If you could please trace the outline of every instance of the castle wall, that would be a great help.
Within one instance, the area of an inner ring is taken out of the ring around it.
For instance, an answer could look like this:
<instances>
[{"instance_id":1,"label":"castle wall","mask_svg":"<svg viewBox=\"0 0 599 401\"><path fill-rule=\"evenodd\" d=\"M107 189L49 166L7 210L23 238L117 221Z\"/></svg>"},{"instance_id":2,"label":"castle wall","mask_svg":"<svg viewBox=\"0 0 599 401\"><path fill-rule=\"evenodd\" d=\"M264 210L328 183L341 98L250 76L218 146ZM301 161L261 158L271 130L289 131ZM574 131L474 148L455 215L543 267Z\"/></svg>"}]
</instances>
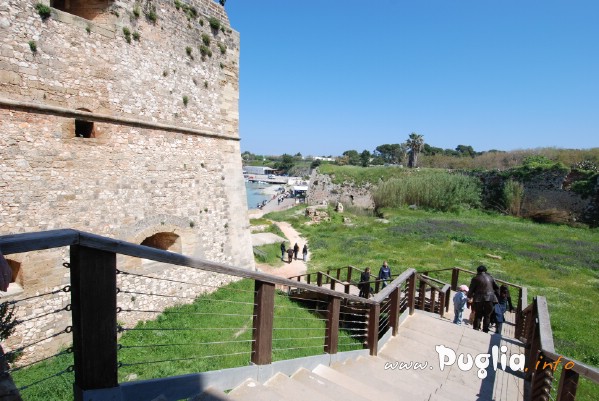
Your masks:
<instances>
[{"instance_id":1,"label":"castle wall","mask_svg":"<svg viewBox=\"0 0 599 401\"><path fill-rule=\"evenodd\" d=\"M239 34L231 29L223 7L210 0L180 1L197 11L197 16L175 6L174 1L95 1L95 5L110 4L104 9L93 8L93 21L53 8L49 19L42 20L35 9L36 2L0 1L0 235L64 228L72 228L137 243L158 233L169 233L177 242L172 249L188 255L250 269L254 267L239 144L238 121ZM8 255L12 265L20 266L17 280L27 294L52 290L69 282L68 271L61 266L68 258L68 249ZM147 270L143 261L120 257L119 268ZM209 26L208 17L219 18L223 29L215 30ZM76 119L93 128L81 138L81 126ZM208 47L213 55L200 55L200 46ZM155 24L144 13L155 9ZM134 15L136 4L142 6L140 17ZM130 32L129 44L123 27ZM34 311L39 305L25 308Z\"/></svg>"}]
</instances>

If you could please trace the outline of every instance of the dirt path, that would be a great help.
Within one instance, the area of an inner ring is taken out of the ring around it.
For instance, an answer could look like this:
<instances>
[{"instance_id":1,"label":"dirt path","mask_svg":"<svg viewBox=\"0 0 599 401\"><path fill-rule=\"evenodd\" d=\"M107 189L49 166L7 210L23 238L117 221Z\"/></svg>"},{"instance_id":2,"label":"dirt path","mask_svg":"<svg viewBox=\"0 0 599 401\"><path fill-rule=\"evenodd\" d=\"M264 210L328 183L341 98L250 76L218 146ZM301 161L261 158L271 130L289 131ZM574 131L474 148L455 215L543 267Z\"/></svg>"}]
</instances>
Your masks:
<instances>
[{"instance_id":1,"label":"dirt path","mask_svg":"<svg viewBox=\"0 0 599 401\"><path fill-rule=\"evenodd\" d=\"M297 260L292 260L292 263L287 263L286 258L282 267L274 267L263 264L256 264L257 270L263 272L286 278L292 276L306 273L307 269L306 263L302 259L302 255L301 251L304 245L308 242L298 234L298 233L288 222L272 222L275 224L281 229L287 239L287 246L292 248L295 243L299 244L300 249ZM310 253L308 253L308 261L309 259Z\"/></svg>"}]
</instances>

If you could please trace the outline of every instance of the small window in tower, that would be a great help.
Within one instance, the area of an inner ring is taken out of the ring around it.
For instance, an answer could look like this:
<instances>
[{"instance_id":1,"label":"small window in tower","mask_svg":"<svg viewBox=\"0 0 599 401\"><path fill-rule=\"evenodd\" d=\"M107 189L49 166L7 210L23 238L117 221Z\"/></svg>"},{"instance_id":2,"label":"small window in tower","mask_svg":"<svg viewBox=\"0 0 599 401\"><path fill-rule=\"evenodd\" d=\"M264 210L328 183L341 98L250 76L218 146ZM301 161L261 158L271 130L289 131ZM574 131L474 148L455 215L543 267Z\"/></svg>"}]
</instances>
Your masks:
<instances>
[{"instance_id":1,"label":"small window in tower","mask_svg":"<svg viewBox=\"0 0 599 401\"><path fill-rule=\"evenodd\" d=\"M88 20L93 20L102 15L107 13L109 8L114 2L114 0L51 0L50 6L58 10L84 18Z\"/></svg>"},{"instance_id":2,"label":"small window in tower","mask_svg":"<svg viewBox=\"0 0 599 401\"><path fill-rule=\"evenodd\" d=\"M93 122L86 121L84 120L76 119L75 122L75 131L76 137L90 138L94 137L93 133L94 129L94 125Z\"/></svg>"}]
</instances>

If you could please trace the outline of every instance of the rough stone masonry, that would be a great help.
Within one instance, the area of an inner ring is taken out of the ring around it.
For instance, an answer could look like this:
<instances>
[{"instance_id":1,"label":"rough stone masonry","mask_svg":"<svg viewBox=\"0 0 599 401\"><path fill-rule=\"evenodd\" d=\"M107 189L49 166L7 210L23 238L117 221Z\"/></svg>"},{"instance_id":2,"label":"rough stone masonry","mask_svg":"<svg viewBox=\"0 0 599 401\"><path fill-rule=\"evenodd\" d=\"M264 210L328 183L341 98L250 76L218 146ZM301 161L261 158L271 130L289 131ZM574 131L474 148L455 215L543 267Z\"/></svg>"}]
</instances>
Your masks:
<instances>
[{"instance_id":1,"label":"rough stone masonry","mask_svg":"<svg viewBox=\"0 0 599 401\"><path fill-rule=\"evenodd\" d=\"M231 28L223 7L211 0L168 1L164 0L92 0L48 1L0 0L0 235L71 228L254 270L239 144L238 120L239 34ZM36 252L6 255L13 270L12 292L3 299L16 299L51 291L69 283L68 270L61 265L68 260L68 248ZM67 312L21 326L8 344L9 350L64 329ZM65 306L69 294L26 302L16 308L20 319ZM215 284L228 280L164 267L164 271L154 271L158 275L186 275L187 280ZM137 259L120 257L119 268L144 273L149 264ZM134 283L140 291L152 289L141 281ZM51 7L48 15L35 5L40 3Z\"/></svg>"}]
</instances>

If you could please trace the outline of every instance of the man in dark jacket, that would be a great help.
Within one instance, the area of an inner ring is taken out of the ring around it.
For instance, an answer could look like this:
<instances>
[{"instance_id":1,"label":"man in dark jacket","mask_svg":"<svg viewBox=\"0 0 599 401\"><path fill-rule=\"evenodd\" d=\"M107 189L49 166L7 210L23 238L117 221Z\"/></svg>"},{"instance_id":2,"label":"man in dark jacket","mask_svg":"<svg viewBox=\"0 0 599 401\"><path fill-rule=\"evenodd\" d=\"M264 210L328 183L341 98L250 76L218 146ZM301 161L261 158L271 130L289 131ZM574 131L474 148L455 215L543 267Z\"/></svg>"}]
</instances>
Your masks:
<instances>
[{"instance_id":1,"label":"man in dark jacket","mask_svg":"<svg viewBox=\"0 0 599 401\"><path fill-rule=\"evenodd\" d=\"M476 330L480 330L481 319L483 322L483 332L489 332L490 318L494 310L494 304L498 302L497 295L499 288L492 276L487 273L487 269L484 265L480 265L477 269L477 275L472 278L469 288L468 297L473 299L473 308L475 312L475 316L473 324L473 328Z\"/></svg>"}]
</instances>

